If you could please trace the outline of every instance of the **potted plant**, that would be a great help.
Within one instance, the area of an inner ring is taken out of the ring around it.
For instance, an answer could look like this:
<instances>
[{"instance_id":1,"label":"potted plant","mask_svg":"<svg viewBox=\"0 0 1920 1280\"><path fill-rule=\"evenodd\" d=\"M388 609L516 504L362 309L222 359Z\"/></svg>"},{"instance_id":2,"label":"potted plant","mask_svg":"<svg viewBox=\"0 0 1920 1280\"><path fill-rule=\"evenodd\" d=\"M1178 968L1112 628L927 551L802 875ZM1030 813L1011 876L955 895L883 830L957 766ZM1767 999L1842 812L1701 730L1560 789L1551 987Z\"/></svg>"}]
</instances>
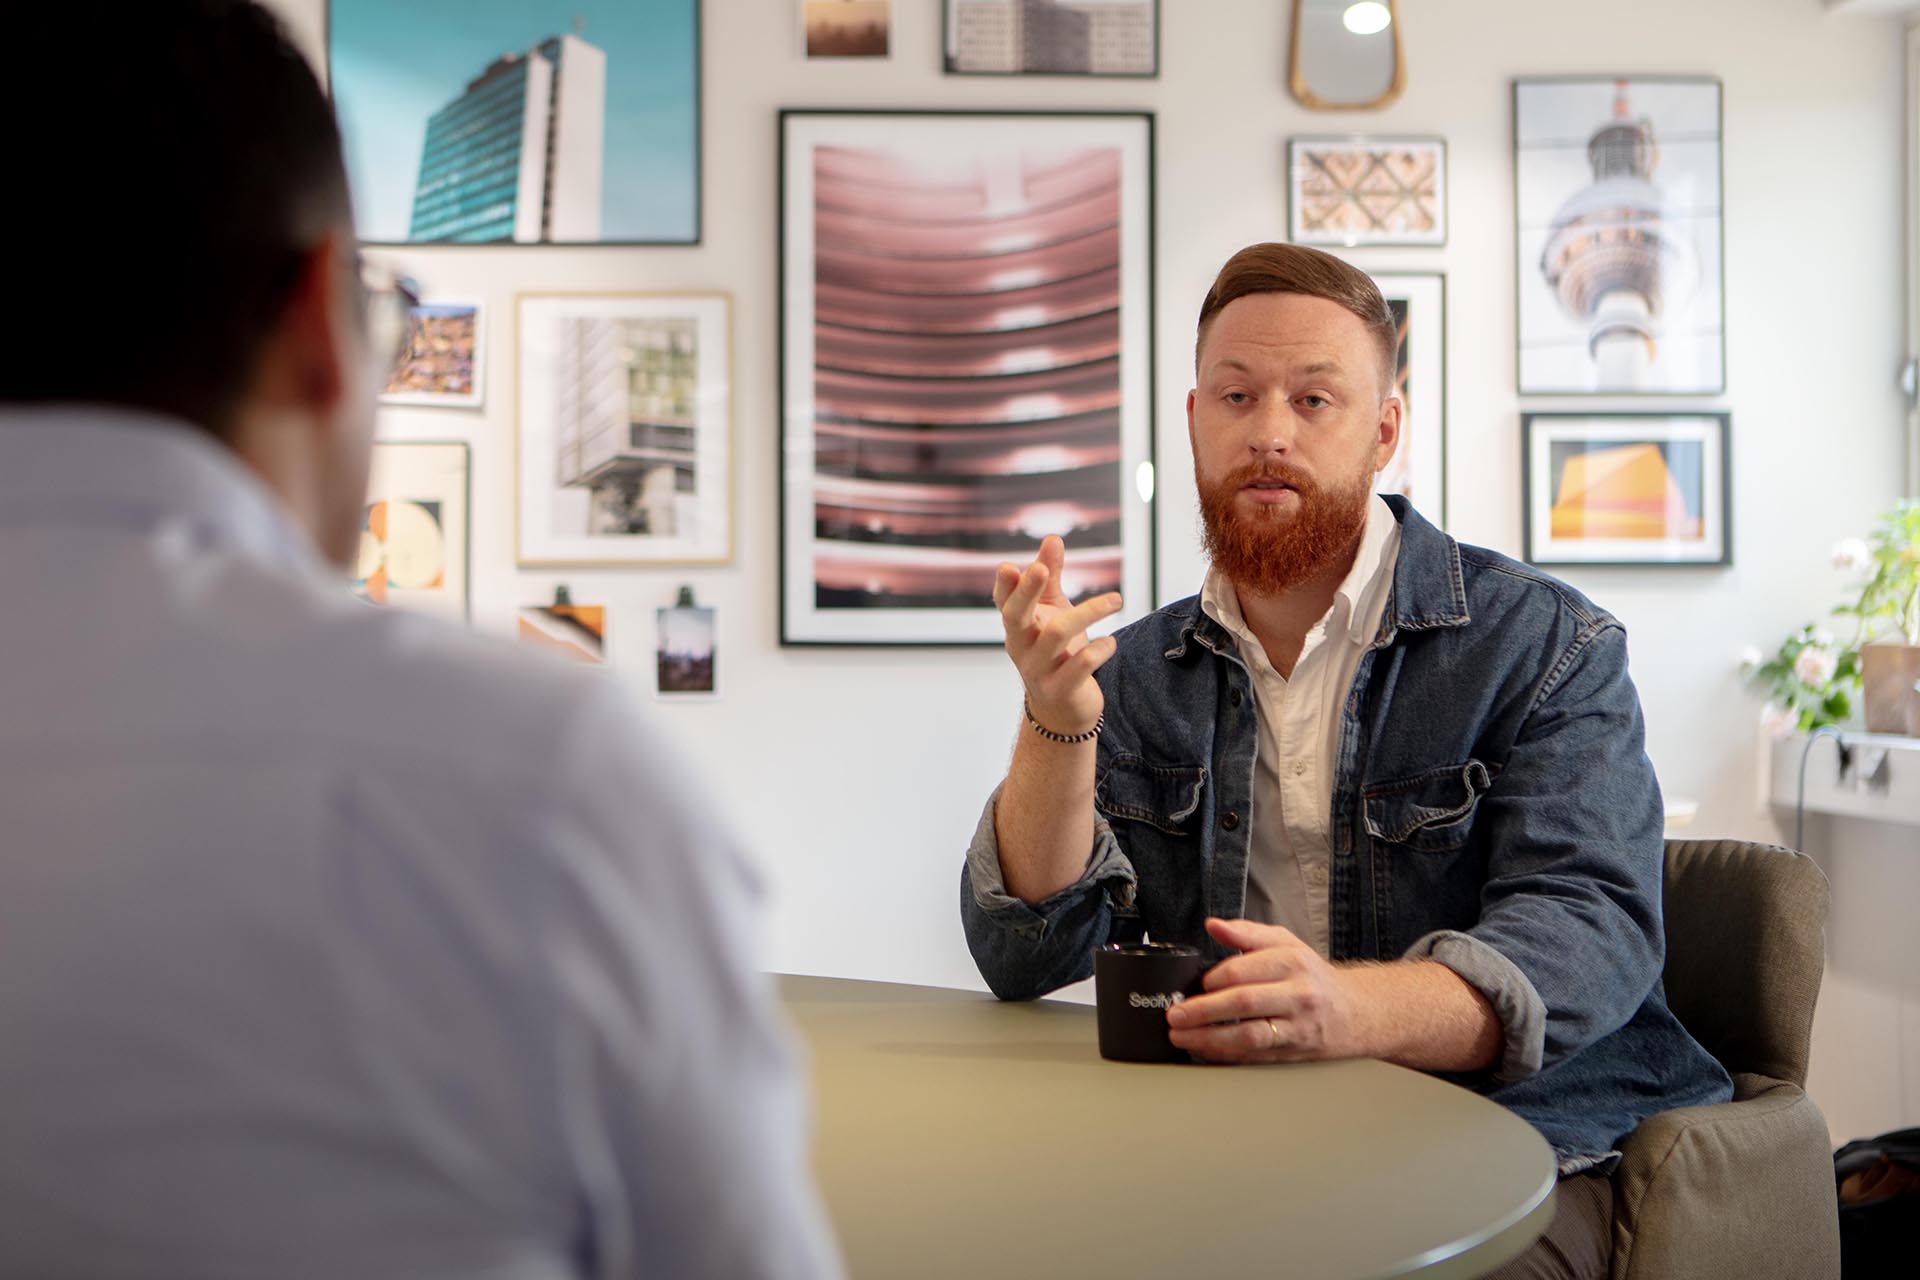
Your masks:
<instances>
[{"instance_id":1,"label":"potted plant","mask_svg":"<svg viewBox=\"0 0 1920 1280\"><path fill-rule=\"evenodd\" d=\"M1768 737L1783 738L1797 732L1806 733L1826 725L1843 723L1852 713L1852 694L1860 682L1860 652L1855 646L1840 646L1831 632L1810 623L1786 639L1771 658L1766 658L1756 649L1748 649L1740 664L1769 696L1760 721Z\"/></svg>"},{"instance_id":2,"label":"potted plant","mask_svg":"<svg viewBox=\"0 0 1920 1280\"><path fill-rule=\"evenodd\" d=\"M1835 554L1852 562L1851 567L1871 571L1856 604L1838 606L1835 614L1856 617L1867 731L1920 737L1920 499L1904 501L1886 515L1868 540L1851 540Z\"/></svg>"}]
</instances>

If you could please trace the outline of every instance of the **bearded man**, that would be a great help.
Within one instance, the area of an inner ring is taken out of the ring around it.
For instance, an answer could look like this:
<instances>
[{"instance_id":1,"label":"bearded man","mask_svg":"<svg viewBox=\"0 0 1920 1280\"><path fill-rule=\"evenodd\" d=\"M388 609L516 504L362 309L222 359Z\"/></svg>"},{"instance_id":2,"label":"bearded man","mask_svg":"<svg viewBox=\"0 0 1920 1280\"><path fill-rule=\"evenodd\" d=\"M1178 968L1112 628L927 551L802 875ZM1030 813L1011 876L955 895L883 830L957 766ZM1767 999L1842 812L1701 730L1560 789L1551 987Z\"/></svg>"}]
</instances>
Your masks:
<instances>
[{"instance_id":1,"label":"bearded man","mask_svg":"<svg viewBox=\"0 0 1920 1280\"><path fill-rule=\"evenodd\" d=\"M989 800L968 854L960 898L968 942L987 984L1004 999L1028 999L1089 976L1096 946L1143 927L1154 939L1197 945L1212 962L1203 993L1168 1010L1172 1042L1202 1061L1252 1063L1370 1056L1454 1077L1528 1119L1556 1149L1563 1181L1549 1234L1500 1275L1604 1275L1611 1250L1611 1185L1619 1139L1655 1111L1728 1100L1729 1077L1667 1009L1662 989L1662 811L1620 624L1569 586L1494 552L1454 542L1399 497L1371 493L1399 440L1403 407L1392 391L1398 331L1370 278L1328 254L1263 243L1228 260L1201 306L1188 424L1211 567L1199 593L1091 642L1087 628L1120 610L1117 595L1072 602L1061 592L1063 545L1049 537L1030 566L1000 565L994 591L1027 702L1008 776Z\"/></svg>"}]
</instances>

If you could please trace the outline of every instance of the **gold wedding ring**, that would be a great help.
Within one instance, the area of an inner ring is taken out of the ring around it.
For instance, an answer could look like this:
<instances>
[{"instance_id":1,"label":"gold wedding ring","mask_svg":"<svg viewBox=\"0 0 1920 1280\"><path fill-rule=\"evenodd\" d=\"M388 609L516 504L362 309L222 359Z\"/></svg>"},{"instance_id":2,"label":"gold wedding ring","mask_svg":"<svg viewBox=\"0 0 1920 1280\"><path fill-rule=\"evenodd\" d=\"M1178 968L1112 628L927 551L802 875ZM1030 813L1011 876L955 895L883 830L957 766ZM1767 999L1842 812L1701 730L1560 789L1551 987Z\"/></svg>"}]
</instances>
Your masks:
<instances>
[{"instance_id":1,"label":"gold wedding ring","mask_svg":"<svg viewBox=\"0 0 1920 1280\"><path fill-rule=\"evenodd\" d=\"M1264 1020L1273 1039L1269 1046L1270 1051L1279 1048L1282 1037L1277 1027L1271 1017Z\"/></svg>"}]
</instances>

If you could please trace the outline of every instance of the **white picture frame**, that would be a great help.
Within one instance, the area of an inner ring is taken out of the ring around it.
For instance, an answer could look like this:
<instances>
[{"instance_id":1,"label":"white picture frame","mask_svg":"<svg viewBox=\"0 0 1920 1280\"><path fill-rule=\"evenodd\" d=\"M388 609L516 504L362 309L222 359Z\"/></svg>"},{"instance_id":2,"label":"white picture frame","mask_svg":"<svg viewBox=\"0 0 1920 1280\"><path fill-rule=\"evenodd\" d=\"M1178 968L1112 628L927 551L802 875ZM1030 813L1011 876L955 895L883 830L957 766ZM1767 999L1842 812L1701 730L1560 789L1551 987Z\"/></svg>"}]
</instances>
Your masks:
<instances>
[{"instance_id":1,"label":"white picture frame","mask_svg":"<svg viewBox=\"0 0 1920 1280\"><path fill-rule=\"evenodd\" d=\"M516 557L521 566L640 565L718 565L732 556L731 298L725 293L527 294L517 296Z\"/></svg>"}]
</instances>

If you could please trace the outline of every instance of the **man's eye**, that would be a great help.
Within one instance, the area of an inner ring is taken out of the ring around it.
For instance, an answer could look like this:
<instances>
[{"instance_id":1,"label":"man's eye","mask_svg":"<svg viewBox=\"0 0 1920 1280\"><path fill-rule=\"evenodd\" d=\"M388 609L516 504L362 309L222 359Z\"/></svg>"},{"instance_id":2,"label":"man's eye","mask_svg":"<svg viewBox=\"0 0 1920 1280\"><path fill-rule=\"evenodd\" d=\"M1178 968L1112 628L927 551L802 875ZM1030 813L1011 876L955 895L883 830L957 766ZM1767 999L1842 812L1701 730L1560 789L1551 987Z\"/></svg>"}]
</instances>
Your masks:
<instances>
[{"instance_id":1,"label":"man's eye","mask_svg":"<svg viewBox=\"0 0 1920 1280\"><path fill-rule=\"evenodd\" d=\"M1324 397L1317 395L1308 395L1301 398L1301 403L1309 409L1318 409L1326 406L1331 402Z\"/></svg>"},{"instance_id":2,"label":"man's eye","mask_svg":"<svg viewBox=\"0 0 1920 1280\"><path fill-rule=\"evenodd\" d=\"M1238 405L1249 402L1251 398L1247 393L1238 391L1231 391L1224 394L1223 399L1230 404Z\"/></svg>"}]
</instances>

